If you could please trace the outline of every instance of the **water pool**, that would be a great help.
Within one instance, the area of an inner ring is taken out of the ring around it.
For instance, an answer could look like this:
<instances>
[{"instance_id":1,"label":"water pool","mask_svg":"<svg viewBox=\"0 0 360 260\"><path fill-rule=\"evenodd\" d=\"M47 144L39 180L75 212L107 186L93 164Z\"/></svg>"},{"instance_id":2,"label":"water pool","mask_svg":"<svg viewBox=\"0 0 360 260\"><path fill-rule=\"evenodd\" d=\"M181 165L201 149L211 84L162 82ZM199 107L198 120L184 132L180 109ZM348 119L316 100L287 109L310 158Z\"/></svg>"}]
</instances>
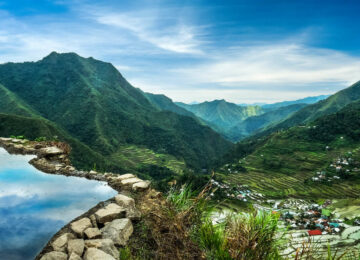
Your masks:
<instances>
[{"instance_id":1,"label":"water pool","mask_svg":"<svg viewBox=\"0 0 360 260\"><path fill-rule=\"evenodd\" d=\"M51 175L40 172L27 162L35 156L23 155L10 155L2 148L0 148L0 259L19 260L33 259L42 248L55 233L63 226L71 220L85 212L99 202L111 198L117 193L105 183L76 177L69 177L58 175Z\"/></svg>"}]
</instances>

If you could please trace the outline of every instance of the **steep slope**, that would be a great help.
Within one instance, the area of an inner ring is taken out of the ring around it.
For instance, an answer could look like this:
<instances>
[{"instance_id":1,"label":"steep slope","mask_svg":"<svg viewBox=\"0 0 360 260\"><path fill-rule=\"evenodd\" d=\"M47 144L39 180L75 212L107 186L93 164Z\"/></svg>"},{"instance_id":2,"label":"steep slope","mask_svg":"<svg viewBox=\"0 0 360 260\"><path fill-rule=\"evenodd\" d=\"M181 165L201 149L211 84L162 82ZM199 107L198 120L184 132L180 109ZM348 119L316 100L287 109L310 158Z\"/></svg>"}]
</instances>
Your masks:
<instances>
[{"instance_id":1,"label":"steep slope","mask_svg":"<svg viewBox=\"0 0 360 260\"><path fill-rule=\"evenodd\" d=\"M44 137L50 140L57 138L68 143L72 147L71 159L74 165L79 168L90 169L95 164L101 169L106 169L121 170L121 167L113 164L105 159L101 154L95 152L88 147L72 137L53 123L41 118L34 118L0 113L0 136L8 137L12 135L18 136L20 135L25 136L30 139L34 139L38 137ZM92 165L88 165L90 161Z\"/></svg>"},{"instance_id":2,"label":"steep slope","mask_svg":"<svg viewBox=\"0 0 360 260\"><path fill-rule=\"evenodd\" d=\"M358 171L360 164L360 101L348 105L337 113L323 116L305 126L296 126L286 130L274 133L269 136L255 140L248 140L238 144L236 148L227 156L227 162L219 171L231 184L247 184L252 188L273 197L322 198L354 198L360 196L360 175ZM351 163L341 164L340 169L334 169L339 161L343 161L345 157ZM324 172L323 181L319 176L319 172ZM332 178L337 175L340 179ZM234 169L243 169L240 172Z\"/></svg>"},{"instance_id":3,"label":"steep slope","mask_svg":"<svg viewBox=\"0 0 360 260\"><path fill-rule=\"evenodd\" d=\"M239 123L227 131L227 137L231 140L238 141L257 132L271 124L273 124L282 121L293 113L307 106L306 104L295 104L287 106L280 106L280 107L265 113L261 115L250 117Z\"/></svg>"},{"instance_id":4,"label":"steep slope","mask_svg":"<svg viewBox=\"0 0 360 260\"><path fill-rule=\"evenodd\" d=\"M202 119L210 126L215 130L221 133L225 136L227 131L238 123L247 118L253 116L258 115L264 113L260 106L246 106L248 107L239 106L235 104L227 102L224 100L214 100L214 101L197 104L190 105L178 102L176 104L184 108L193 113L198 117Z\"/></svg>"},{"instance_id":5,"label":"steep slope","mask_svg":"<svg viewBox=\"0 0 360 260\"><path fill-rule=\"evenodd\" d=\"M196 116L191 112L177 105L169 98L164 95L159 94L145 93L144 93L149 100L151 104L160 110L165 111L169 111L182 115L191 117L196 118Z\"/></svg>"},{"instance_id":6,"label":"steep slope","mask_svg":"<svg viewBox=\"0 0 360 260\"><path fill-rule=\"evenodd\" d=\"M354 101L360 99L360 80L351 86L345 89L340 91L324 100L322 100L314 104L308 106L300 110L285 120L277 124L272 125L263 131L260 135L266 135L275 131L288 128L292 126L299 125L312 121L322 116L337 112L344 107Z\"/></svg>"},{"instance_id":7,"label":"steep slope","mask_svg":"<svg viewBox=\"0 0 360 260\"><path fill-rule=\"evenodd\" d=\"M105 156L111 156L114 152L119 153L118 148L125 144L144 145L149 148L162 153L168 153L184 159L191 167L207 167L217 154L225 153L231 144L209 128L201 125L194 119L169 112L159 111L141 91L131 86L111 64L99 61L92 58L83 58L73 53L62 54L52 53L39 62L15 63L8 63L0 66L0 83L8 90L15 94L41 116L55 123L64 129L72 136Z\"/></svg>"},{"instance_id":8,"label":"steep slope","mask_svg":"<svg viewBox=\"0 0 360 260\"><path fill-rule=\"evenodd\" d=\"M287 101L279 102L271 104L265 104L261 106L262 108L267 109L275 109L291 105L300 104L313 104L325 99L330 96L328 95L319 95L321 96L307 97L302 99L291 101Z\"/></svg>"},{"instance_id":9,"label":"steep slope","mask_svg":"<svg viewBox=\"0 0 360 260\"><path fill-rule=\"evenodd\" d=\"M10 114L20 115L34 117L39 117L38 113L29 106L23 101L15 94L10 91L0 84L0 111Z\"/></svg>"}]
</instances>

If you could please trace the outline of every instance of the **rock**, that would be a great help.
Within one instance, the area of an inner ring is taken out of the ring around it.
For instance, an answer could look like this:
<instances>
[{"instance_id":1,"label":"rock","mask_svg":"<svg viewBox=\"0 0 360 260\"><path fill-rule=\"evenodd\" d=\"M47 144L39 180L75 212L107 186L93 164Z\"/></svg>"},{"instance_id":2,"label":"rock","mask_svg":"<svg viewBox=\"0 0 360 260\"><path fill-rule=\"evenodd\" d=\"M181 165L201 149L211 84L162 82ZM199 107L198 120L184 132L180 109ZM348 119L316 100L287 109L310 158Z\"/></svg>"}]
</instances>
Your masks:
<instances>
[{"instance_id":1,"label":"rock","mask_svg":"<svg viewBox=\"0 0 360 260\"><path fill-rule=\"evenodd\" d=\"M150 182L148 181L143 181L136 183L132 185L132 189L135 191L142 191L148 189L150 185Z\"/></svg>"},{"instance_id":2,"label":"rock","mask_svg":"<svg viewBox=\"0 0 360 260\"><path fill-rule=\"evenodd\" d=\"M70 254L74 252L75 253L80 256L83 254L85 244L83 239L73 239L68 241L68 253Z\"/></svg>"},{"instance_id":3,"label":"rock","mask_svg":"<svg viewBox=\"0 0 360 260\"><path fill-rule=\"evenodd\" d=\"M84 231L84 232L87 238L92 239L99 238L101 237L101 233L99 229L97 228L89 228Z\"/></svg>"},{"instance_id":4,"label":"rock","mask_svg":"<svg viewBox=\"0 0 360 260\"><path fill-rule=\"evenodd\" d=\"M96 216L93 214L91 216L90 214L90 218L89 216L91 222L94 228L95 226L97 228L98 227L97 224Z\"/></svg>"},{"instance_id":5,"label":"rock","mask_svg":"<svg viewBox=\"0 0 360 260\"><path fill-rule=\"evenodd\" d=\"M68 255L62 252L53 251L48 253L47 253L40 258L40 260L67 260Z\"/></svg>"},{"instance_id":6,"label":"rock","mask_svg":"<svg viewBox=\"0 0 360 260\"><path fill-rule=\"evenodd\" d=\"M82 237L85 230L86 229L93 226L92 225L90 219L85 217L79 220L72 222L70 226L71 228L74 232Z\"/></svg>"},{"instance_id":7,"label":"rock","mask_svg":"<svg viewBox=\"0 0 360 260\"><path fill-rule=\"evenodd\" d=\"M122 194L119 194L115 196L115 200L118 205L125 208L134 208L135 206L135 201L134 199L129 197Z\"/></svg>"},{"instance_id":8,"label":"rock","mask_svg":"<svg viewBox=\"0 0 360 260\"><path fill-rule=\"evenodd\" d=\"M55 146L50 146L52 147L48 147L42 148L40 150L40 154L44 156L53 156L63 154L64 152L63 150Z\"/></svg>"},{"instance_id":9,"label":"rock","mask_svg":"<svg viewBox=\"0 0 360 260\"><path fill-rule=\"evenodd\" d=\"M104 238L108 238L114 241L115 245L125 246L127 244L128 240L131 235L133 231L133 226L130 219L126 218L121 218L123 219L117 219L108 224L103 228L101 230L102 234Z\"/></svg>"},{"instance_id":10,"label":"rock","mask_svg":"<svg viewBox=\"0 0 360 260\"><path fill-rule=\"evenodd\" d=\"M140 219L141 215L140 211L137 210L135 206L135 202L134 199L131 198L122 194L117 194L119 195L115 196L115 200L118 205L125 208L126 210L126 217L132 220L136 220Z\"/></svg>"},{"instance_id":11,"label":"rock","mask_svg":"<svg viewBox=\"0 0 360 260\"><path fill-rule=\"evenodd\" d=\"M69 172L72 172L76 170L73 166L72 166L69 165L65 167L65 170Z\"/></svg>"},{"instance_id":12,"label":"rock","mask_svg":"<svg viewBox=\"0 0 360 260\"><path fill-rule=\"evenodd\" d=\"M75 236L73 234L69 233L65 233L54 240L51 244L52 248L56 251L62 252L66 252L66 250L67 244L69 240L75 238Z\"/></svg>"},{"instance_id":13,"label":"rock","mask_svg":"<svg viewBox=\"0 0 360 260\"><path fill-rule=\"evenodd\" d=\"M130 178L122 180L121 183L123 185L131 185L135 183L143 181L141 179L134 177L136 178Z\"/></svg>"},{"instance_id":14,"label":"rock","mask_svg":"<svg viewBox=\"0 0 360 260\"><path fill-rule=\"evenodd\" d=\"M89 174L94 175L98 174L96 171L92 170L89 172Z\"/></svg>"},{"instance_id":15,"label":"rock","mask_svg":"<svg viewBox=\"0 0 360 260\"><path fill-rule=\"evenodd\" d=\"M84 260L114 260L116 259L112 256L98 249L94 248L89 248L86 252L84 256Z\"/></svg>"},{"instance_id":16,"label":"rock","mask_svg":"<svg viewBox=\"0 0 360 260\"><path fill-rule=\"evenodd\" d=\"M138 209L134 208L133 210L126 211L126 217L130 219L131 220L132 220L136 221L141 219L141 213Z\"/></svg>"},{"instance_id":17,"label":"rock","mask_svg":"<svg viewBox=\"0 0 360 260\"><path fill-rule=\"evenodd\" d=\"M82 260L82 258L78 255L75 253L71 253L70 258L69 256L69 260Z\"/></svg>"},{"instance_id":18,"label":"rock","mask_svg":"<svg viewBox=\"0 0 360 260\"><path fill-rule=\"evenodd\" d=\"M117 176L117 179L122 180L128 179L131 178L135 178L136 176L132 174L125 174Z\"/></svg>"},{"instance_id":19,"label":"rock","mask_svg":"<svg viewBox=\"0 0 360 260\"><path fill-rule=\"evenodd\" d=\"M36 167L36 168L41 170L42 171L49 173L54 173L56 171L55 168L54 164L50 161L44 158L39 158L41 159L35 158L31 160L30 159L30 163Z\"/></svg>"},{"instance_id":20,"label":"rock","mask_svg":"<svg viewBox=\"0 0 360 260\"><path fill-rule=\"evenodd\" d=\"M114 242L110 239L93 239L91 240L85 240L85 246L87 249L91 248L95 248L99 249L116 258L118 258L118 251L114 244Z\"/></svg>"},{"instance_id":21,"label":"rock","mask_svg":"<svg viewBox=\"0 0 360 260\"><path fill-rule=\"evenodd\" d=\"M112 204L108 204L105 208L100 209L94 213L98 223L102 223L103 224L107 222L109 222L117 218L119 218L125 215L125 209L114 203L110 203Z\"/></svg>"}]
</instances>

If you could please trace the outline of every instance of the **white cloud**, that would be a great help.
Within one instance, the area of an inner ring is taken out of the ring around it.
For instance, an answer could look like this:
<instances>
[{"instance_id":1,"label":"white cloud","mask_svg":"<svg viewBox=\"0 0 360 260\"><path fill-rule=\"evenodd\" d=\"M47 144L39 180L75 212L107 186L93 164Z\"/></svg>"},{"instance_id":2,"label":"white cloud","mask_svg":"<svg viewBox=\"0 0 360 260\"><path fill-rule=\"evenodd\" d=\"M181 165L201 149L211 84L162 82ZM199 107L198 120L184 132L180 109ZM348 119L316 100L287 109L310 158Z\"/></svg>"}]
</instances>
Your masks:
<instances>
[{"instance_id":1,"label":"white cloud","mask_svg":"<svg viewBox=\"0 0 360 260\"><path fill-rule=\"evenodd\" d=\"M181 74L185 77L199 83L214 83L225 86L238 86L240 89L247 84L261 84L265 89L267 84L276 84L287 85L332 82L345 83L349 84L360 79L360 59L352 57L341 52L325 49L313 48L297 45L269 45L250 47L235 48L227 52L218 54L215 59L206 61L201 65L189 68L174 71Z\"/></svg>"},{"instance_id":2,"label":"white cloud","mask_svg":"<svg viewBox=\"0 0 360 260\"><path fill-rule=\"evenodd\" d=\"M292 35L286 35L282 41L264 42L234 42L234 47L222 46L211 37L211 29L202 24L194 23L189 15L185 17L176 9L168 10L163 8L128 10L120 10L119 5L112 8L94 5L88 6L80 2L69 6L70 12L66 18L54 15L16 18L0 10L0 63L10 61L18 62L39 60L52 51L65 52L75 52L86 57L90 56L113 63L133 85L145 91L164 94L175 100L189 102L224 98L234 102L277 101L284 99L293 99L320 94L330 94L360 79L360 58L340 51L309 47L306 43L315 35L312 30Z\"/></svg>"},{"instance_id":3,"label":"white cloud","mask_svg":"<svg viewBox=\"0 0 360 260\"><path fill-rule=\"evenodd\" d=\"M196 27L187 25L175 18L171 20L170 25L165 24L169 18L165 19L164 18L162 13L152 12L142 12L118 13L94 12L96 13L90 14L101 24L107 25L127 30L129 31L142 41L147 42L161 49L177 53L194 54L200 54L203 52L200 48L201 42L196 37L197 31Z\"/></svg>"}]
</instances>

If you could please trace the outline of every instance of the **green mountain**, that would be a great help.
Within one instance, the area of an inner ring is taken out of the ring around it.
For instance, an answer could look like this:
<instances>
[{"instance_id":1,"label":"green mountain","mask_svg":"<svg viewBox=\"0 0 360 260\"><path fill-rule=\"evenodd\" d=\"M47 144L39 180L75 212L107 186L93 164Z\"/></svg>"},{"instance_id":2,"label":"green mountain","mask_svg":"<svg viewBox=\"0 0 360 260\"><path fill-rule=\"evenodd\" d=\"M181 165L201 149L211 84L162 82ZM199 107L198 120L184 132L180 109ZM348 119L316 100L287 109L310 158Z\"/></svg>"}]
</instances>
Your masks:
<instances>
[{"instance_id":1,"label":"green mountain","mask_svg":"<svg viewBox=\"0 0 360 260\"><path fill-rule=\"evenodd\" d=\"M325 99L330 96L328 95L319 95L321 96L307 97L302 99L291 101L287 101L279 102L271 104L267 104L261 105L262 108L267 109L275 109L291 105L300 104L313 104L318 102Z\"/></svg>"},{"instance_id":2,"label":"green mountain","mask_svg":"<svg viewBox=\"0 0 360 260\"><path fill-rule=\"evenodd\" d=\"M198 117L222 129L230 127L243 120L251 116L259 115L263 113L262 109L258 106L249 106L245 107L241 106L228 102L224 100L215 100L213 101L190 105L179 102L175 103L193 113Z\"/></svg>"},{"instance_id":3,"label":"green mountain","mask_svg":"<svg viewBox=\"0 0 360 260\"><path fill-rule=\"evenodd\" d=\"M295 113L291 116L283 121L277 124L270 126L261 133L261 135L266 135L272 132L298 125L304 124L312 121L322 116L337 112L344 107L354 101L360 99L360 81L359 81L351 86L350 87L340 91L324 100L322 100L314 104L309 105Z\"/></svg>"},{"instance_id":4,"label":"green mountain","mask_svg":"<svg viewBox=\"0 0 360 260\"><path fill-rule=\"evenodd\" d=\"M285 119L293 113L306 106L306 104L297 104L296 101L289 102L289 105L278 104L271 108L269 107L264 108L259 106L241 106L221 100L213 100L215 101L190 105L178 102L176 104L195 114L195 115L203 120L203 122L221 134L229 140L236 142L245 138L268 126L279 122ZM318 98L303 99L309 102L313 101Z\"/></svg>"},{"instance_id":5,"label":"green mountain","mask_svg":"<svg viewBox=\"0 0 360 260\"><path fill-rule=\"evenodd\" d=\"M54 52L38 62L10 63L0 65L0 81L3 91L8 97L6 102L0 101L1 112L31 117L38 116L51 122L58 128L63 130L71 137L95 151L105 158L111 158L110 162L116 166L116 159L121 155L121 150L128 145L133 145L149 149L161 154L170 154L180 160L184 160L188 166L197 168L205 167L220 154L224 153L231 147L230 143L208 127L202 125L193 118L168 111L160 111L143 92L135 88L123 78L113 65L90 58L83 58L74 53L60 54ZM17 104L10 107L5 106L11 101ZM24 108L22 112L18 110ZM25 111L30 111L27 115Z\"/></svg>"},{"instance_id":6,"label":"green mountain","mask_svg":"<svg viewBox=\"0 0 360 260\"><path fill-rule=\"evenodd\" d=\"M164 95L160 94L144 93L145 95L149 100L151 104L157 108L162 111L170 111L178 114L181 115L197 118L193 113L181 107L174 103L171 99Z\"/></svg>"},{"instance_id":7,"label":"green mountain","mask_svg":"<svg viewBox=\"0 0 360 260\"><path fill-rule=\"evenodd\" d=\"M253 134L270 125L279 122L283 120L295 112L307 106L306 104L294 104L289 106L280 107L265 113L261 115L249 117L228 130L226 134L229 139L234 141L238 141Z\"/></svg>"},{"instance_id":8,"label":"green mountain","mask_svg":"<svg viewBox=\"0 0 360 260\"><path fill-rule=\"evenodd\" d=\"M296 126L286 130L275 132L268 136L257 139L249 139L240 143L228 154L222 167L217 172L233 185L241 184L248 185L253 189L274 198L292 197L303 198L356 198L360 196L360 175L359 171L360 161L360 108L360 100L346 106L337 112L329 115L322 116L304 126ZM345 93L349 91L354 92L356 85L349 89L341 92L339 96L344 97ZM324 173L324 179L319 178L319 172ZM338 165L342 166L338 170L334 167ZM347 163L342 163L345 159ZM339 179L333 176L341 177Z\"/></svg>"},{"instance_id":9,"label":"green mountain","mask_svg":"<svg viewBox=\"0 0 360 260\"><path fill-rule=\"evenodd\" d=\"M21 116L0 113L0 136L9 136L13 135L17 136L22 135L33 140L39 137L45 137L49 140L51 140L55 137L70 144L72 151L70 155L72 161L78 168L87 168L91 167L95 164L105 168L122 171L124 169L120 166L113 164L107 160L101 154L96 152L74 138L53 123L45 119L39 118L32 118ZM91 165L88 163L91 162Z\"/></svg>"},{"instance_id":10,"label":"green mountain","mask_svg":"<svg viewBox=\"0 0 360 260\"><path fill-rule=\"evenodd\" d=\"M190 105L179 102L176 102L177 105L191 112L201 119L214 130L220 133L225 137L231 140L232 139L228 137L227 133L229 130L240 122L249 117L259 115L265 112L263 110L260 106L248 106L246 107L227 102L224 100L214 100L214 101L195 104Z\"/></svg>"}]
</instances>

